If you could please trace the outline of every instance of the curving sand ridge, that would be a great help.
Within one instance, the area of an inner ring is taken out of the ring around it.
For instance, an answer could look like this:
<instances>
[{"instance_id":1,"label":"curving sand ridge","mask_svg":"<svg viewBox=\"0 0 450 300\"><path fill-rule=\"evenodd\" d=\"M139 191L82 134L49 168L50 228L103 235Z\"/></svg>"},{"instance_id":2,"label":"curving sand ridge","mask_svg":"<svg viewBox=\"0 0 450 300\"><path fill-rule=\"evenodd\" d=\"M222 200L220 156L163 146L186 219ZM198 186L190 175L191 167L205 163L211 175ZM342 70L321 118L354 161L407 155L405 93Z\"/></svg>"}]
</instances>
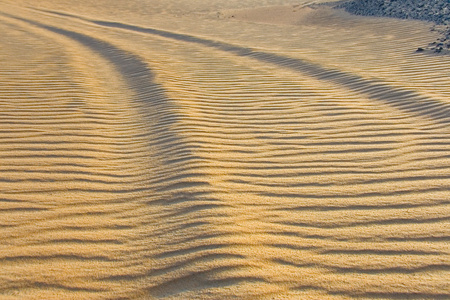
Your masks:
<instances>
[{"instance_id":1,"label":"curving sand ridge","mask_svg":"<svg viewBox=\"0 0 450 300\"><path fill-rule=\"evenodd\" d=\"M323 8L313 9L294 6L288 24L275 20L267 25L247 10L224 11L217 15L221 1L189 7L190 1L155 1L153 8L140 1L117 1L102 12L97 6L103 2L80 1L64 9L64 1L20 2L1 1L0 13L0 201L0 298L61 299L352 299L445 299L449 298L450 136L450 87L449 57L415 54L416 44L429 40L428 30L421 22L360 18ZM277 5L301 2L273 0L263 4ZM252 5L252 1L236 2L234 9Z\"/></svg>"}]
</instances>

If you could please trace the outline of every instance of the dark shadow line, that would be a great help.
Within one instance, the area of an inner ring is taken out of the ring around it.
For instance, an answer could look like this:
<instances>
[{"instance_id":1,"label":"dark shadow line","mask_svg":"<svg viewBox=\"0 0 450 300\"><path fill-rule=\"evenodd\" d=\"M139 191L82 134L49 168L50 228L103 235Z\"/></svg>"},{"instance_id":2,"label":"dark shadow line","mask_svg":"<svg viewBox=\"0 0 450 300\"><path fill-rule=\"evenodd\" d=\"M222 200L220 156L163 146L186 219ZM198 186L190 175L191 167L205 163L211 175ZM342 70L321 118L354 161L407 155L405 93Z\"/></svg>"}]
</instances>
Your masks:
<instances>
[{"instance_id":1,"label":"dark shadow line","mask_svg":"<svg viewBox=\"0 0 450 300\"><path fill-rule=\"evenodd\" d=\"M384 220L362 221L364 220L359 221L334 224L334 223L329 224L300 222L276 222L276 224L286 225L291 226L296 226L304 228L309 228L332 229L349 228L371 226L378 226L401 225L406 225L429 224L445 222L450 220L450 217L438 217L426 219L422 219L408 218L397 218Z\"/></svg>"},{"instance_id":2,"label":"dark shadow line","mask_svg":"<svg viewBox=\"0 0 450 300\"><path fill-rule=\"evenodd\" d=\"M450 123L450 105L446 104L434 99L421 95L417 92L391 86L381 81L366 79L357 75L333 69L326 68L314 63L298 58L291 58L276 54L254 50L251 48L239 46L228 43L206 39L190 35L172 32L151 28L147 28L116 22L112 22L86 19L71 15L50 11L46 12L63 16L76 18L84 20L100 26L115 28L154 35L179 41L188 42L197 44L234 54L238 56L251 58L280 67L290 69L312 77L317 79L334 83L351 90L365 95L370 99L380 101L401 110L411 114L429 118L440 123L446 124Z\"/></svg>"},{"instance_id":3,"label":"dark shadow line","mask_svg":"<svg viewBox=\"0 0 450 300\"><path fill-rule=\"evenodd\" d=\"M347 89L363 94L369 99L379 101L413 115L429 118L439 123L450 124L450 105L422 95L416 92L388 85L380 80L374 80L366 79L360 76L335 69L327 68L303 59L293 58L266 52L253 50L252 48L244 47L224 42L216 41L190 35L178 33L152 28L147 28L116 22L94 20L60 12L45 10L40 10L44 12L65 17L75 18L101 26L121 29L154 35L170 39L197 44L234 54L238 56L251 58L280 67L293 70L320 80L331 82Z\"/></svg>"}]
</instances>

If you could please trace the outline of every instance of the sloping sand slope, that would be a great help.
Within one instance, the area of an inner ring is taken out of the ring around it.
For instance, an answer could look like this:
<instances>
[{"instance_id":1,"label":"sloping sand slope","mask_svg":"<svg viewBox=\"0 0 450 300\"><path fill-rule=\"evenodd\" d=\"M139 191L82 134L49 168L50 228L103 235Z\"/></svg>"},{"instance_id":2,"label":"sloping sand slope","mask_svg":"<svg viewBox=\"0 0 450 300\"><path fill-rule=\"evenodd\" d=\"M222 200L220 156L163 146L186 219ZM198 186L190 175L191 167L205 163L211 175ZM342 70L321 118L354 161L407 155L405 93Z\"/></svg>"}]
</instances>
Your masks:
<instances>
[{"instance_id":1,"label":"sloping sand slope","mask_svg":"<svg viewBox=\"0 0 450 300\"><path fill-rule=\"evenodd\" d=\"M9 299L389 299L448 299L450 292L450 222L450 57L420 55L413 51L433 38L424 22L356 17L326 8L302 8L306 1L208 1L93 1L29 1L0 1L0 276L0 298ZM271 8L248 10L255 5L293 5L271 9L286 17L262 18Z\"/></svg>"}]
</instances>

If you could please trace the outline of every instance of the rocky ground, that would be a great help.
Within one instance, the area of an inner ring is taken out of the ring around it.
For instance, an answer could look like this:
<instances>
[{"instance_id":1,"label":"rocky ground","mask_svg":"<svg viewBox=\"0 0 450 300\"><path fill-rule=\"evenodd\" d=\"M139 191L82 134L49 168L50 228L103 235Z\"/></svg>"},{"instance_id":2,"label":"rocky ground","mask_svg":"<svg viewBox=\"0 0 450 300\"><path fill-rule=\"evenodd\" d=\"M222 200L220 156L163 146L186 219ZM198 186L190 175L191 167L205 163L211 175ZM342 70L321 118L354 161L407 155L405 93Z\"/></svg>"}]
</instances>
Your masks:
<instances>
[{"instance_id":1,"label":"rocky ground","mask_svg":"<svg viewBox=\"0 0 450 300\"><path fill-rule=\"evenodd\" d=\"M450 54L450 0L353 0L351 1L343 1L337 5L337 8L342 8L351 13L359 15L392 17L406 19L415 19L434 22L436 25L432 27L432 31L438 31L442 36L425 47L417 48L417 52L430 51L437 53Z\"/></svg>"}]
</instances>

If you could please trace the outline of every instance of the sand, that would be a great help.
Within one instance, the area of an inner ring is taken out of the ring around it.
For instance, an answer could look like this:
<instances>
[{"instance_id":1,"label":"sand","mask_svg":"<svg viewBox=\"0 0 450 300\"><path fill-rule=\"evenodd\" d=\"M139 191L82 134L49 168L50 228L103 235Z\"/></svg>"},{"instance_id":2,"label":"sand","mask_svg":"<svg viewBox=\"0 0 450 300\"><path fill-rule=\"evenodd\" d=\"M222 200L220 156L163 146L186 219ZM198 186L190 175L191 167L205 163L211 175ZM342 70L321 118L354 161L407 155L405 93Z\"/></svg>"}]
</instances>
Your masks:
<instances>
[{"instance_id":1,"label":"sand","mask_svg":"<svg viewBox=\"0 0 450 300\"><path fill-rule=\"evenodd\" d=\"M450 295L450 146L450 56L414 52L437 36L426 22L354 16L325 6L305 7L313 1L275 0L258 1L130 0L126 1L0 0L0 299L448 299Z\"/></svg>"}]
</instances>

